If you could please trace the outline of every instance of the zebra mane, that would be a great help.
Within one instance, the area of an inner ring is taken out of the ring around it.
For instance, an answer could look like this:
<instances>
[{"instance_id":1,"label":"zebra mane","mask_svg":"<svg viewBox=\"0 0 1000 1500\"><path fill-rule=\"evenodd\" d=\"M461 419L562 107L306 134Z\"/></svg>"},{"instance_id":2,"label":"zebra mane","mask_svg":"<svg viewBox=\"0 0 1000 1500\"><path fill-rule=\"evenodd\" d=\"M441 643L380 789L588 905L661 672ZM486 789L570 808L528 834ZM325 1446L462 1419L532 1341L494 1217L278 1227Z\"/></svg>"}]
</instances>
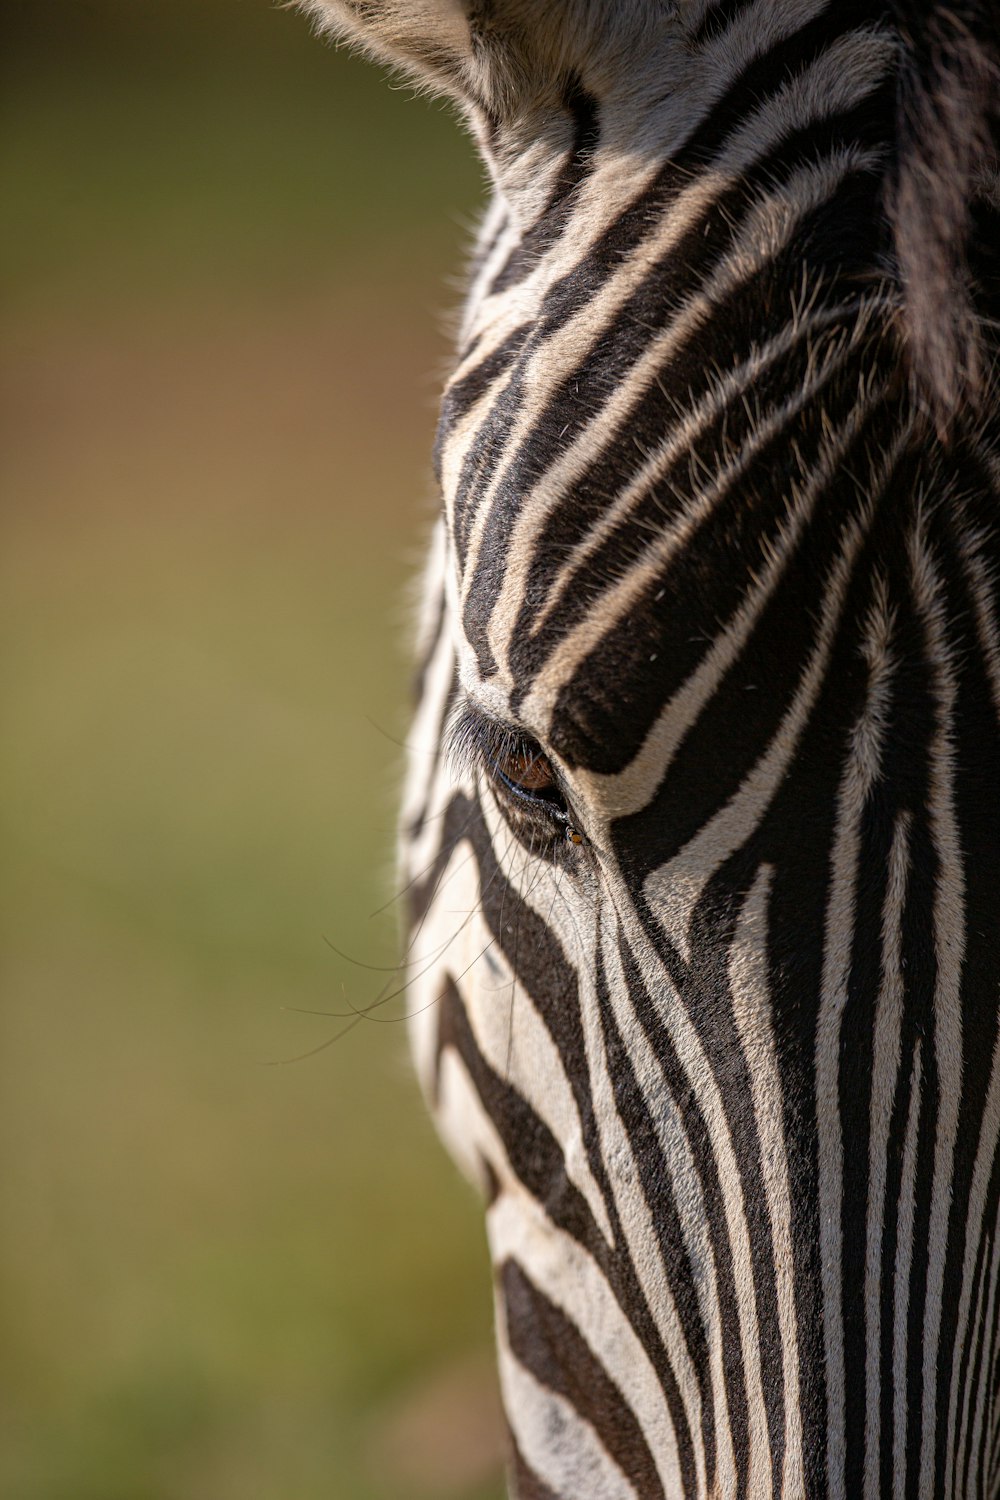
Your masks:
<instances>
[{"instance_id":1,"label":"zebra mane","mask_svg":"<svg viewBox=\"0 0 1000 1500\"><path fill-rule=\"evenodd\" d=\"M970 259L976 251L974 209L977 192L987 199L993 189L992 229L979 228L981 239L992 237L994 254L1000 225L1000 198L996 196L997 130L1000 119L1000 11L990 2L944 5L921 0L896 0L895 11L904 48L898 86L897 157L891 204L910 362L940 431L945 431L964 403L979 403L989 374L983 323L974 304Z\"/></svg>"}]
</instances>

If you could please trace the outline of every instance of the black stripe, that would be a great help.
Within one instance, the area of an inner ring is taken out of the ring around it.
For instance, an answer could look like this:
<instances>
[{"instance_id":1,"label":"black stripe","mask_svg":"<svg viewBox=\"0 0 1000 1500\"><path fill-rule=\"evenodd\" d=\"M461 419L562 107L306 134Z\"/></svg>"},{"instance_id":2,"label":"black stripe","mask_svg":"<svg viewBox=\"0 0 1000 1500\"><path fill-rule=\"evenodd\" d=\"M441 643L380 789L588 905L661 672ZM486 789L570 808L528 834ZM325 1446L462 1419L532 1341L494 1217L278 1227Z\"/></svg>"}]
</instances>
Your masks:
<instances>
[{"instance_id":1,"label":"black stripe","mask_svg":"<svg viewBox=\"0 0 1000 1500\"><path fill-rule=\"evenodd\" d=\"M671 1368L626 1250L610 1253L583 1197L567 1177L561 1146L525 1100L490 1067L477 1047L455 982L448 975L443 980L438 1009L438 1071L444 1051L452 1047L463 1062L484 1109L498 1131L516 1178L541 1206L557 1228L570 1235L596 1260L625 1315L645 1348L661 1384L677 1438L681 1466L687 1488L693 1479L693 1458L684 1410ZM619 1245L623 1245L621 1230L609 1202L608 1209Z\"/></svg>"},{"instance_id":2,"label":"black stripe","mask_svg":"<svg viewBox=\"0 0 1000 1500\"><path fill-rule=\"evenodd\" d=\"M609 1073L614 1089L615 1107L625 1127L639 1179L635 1189L644 1195L656 1233L684 1337L699 1384L702 1407L702 1428L698 1438L704 1454L707 1485L713 1482L718 1461L707 1336L699 1303L697 1278L685 1247L680 1207L669 1188L656 1126L633 1068L632 1052L617 1023L604 963L599 951L596 957L597 994ZM681 1113L706 1207L709 1234L716 1260L717 1293L723 1326L737 1318L735 1285L725 1219L719 1170L703 1114L669 1035L644 987L637 965L624 942L619 939L620 957L625 969L629 1002L660 1065L671 1100ZM746 1398L742 1369L738 1360L726 1371L733 1425L745 1424Z\"/></svg>"},{"instance_id":3,"label":"black stripe","mask_svg":"<svg viewBox=\"0 0 1000 1500\"><path fill-rule=\"evenodd\" d=\"M600 419L603 400L627 380L636 362L646 354L651 330L660 330L730 253L761 192L777 190L785 177L860 132L868 106L821 126L800 131L770 152L719 198L670 251L658 259L606 329L552 393L543 411L509 458L504 456L523 401L522 373L547 339L575 311L581 292L595 293L608 273L600 258L611 254L617 267L621 252L600 244L577 268L570 306L561 285L544 301L534 336L522 346L518 369L470 446L452 502L459 564L465 566L469 526L479 498L480 482L495 486L462 628L488 676L492 660L487 638L490 611L505 578L510 534L527 492L546 469L566 451L590 423ZM828 205L812 211L798 227L792 241L768 266L714 305L711 317L670 363L667 386L652 381L628 418L624 434L609 433L603 456L553 523L580 535L643 456L642 439L654 446L669 430L677 409L686 410L717 375L749 352L773 323L776 306L788 317L808 268L814 269L818 287L832 266L828 239L835 238L841 274L852 274L873 260L872 227L878 188L874 178L848 176ZM539 568L546 579L552 555L564 556L568 537L539 537ZM529 590L527 609L536 607L538 584ZM636 225L640 240L648 233L648 219Z\"/></svg>"},{"instance_id":4,"label":"black stripe","mask_svg":"<svg viewBox=\"0 0 1000 1500\"><path fill-rule=\"evenodd\" d=\"M852 32L871 26L878 16L869 0L837 0L794 32L775 44L748 65L734 80L706 116L693 127L682 146L673 152L674 162L686 170L696 170L709 164L731 134L743 127L752 115L763 109L798 75L802 75L837 42ZM881 135L884 140L891 136L892 105L886 96Z\"/></svg>"},{"instance_id":5,"label":"black stripe","mask_svg":"<svg viewBox=\"0 0 1000 1500\"><path fill-rule=\"evenodd\" d=\"M484 293L488 297L500 294L530 275L561 233L571 209L573 191L585 177L599 141L599 108L597 99L584 89L578 77L573 77L566 87L563 103L572 123L572 139L566 159L549 198L533 225L525 231Z\"/></svg>"},{"instance_id":6,"label":"black stripe","mask_svg":"<svg viewBox=\"0 0 1000 1500\"><path fill-rule=\"evenodd\" d=\"M604 1448L643 1500L664 1500L664 1493L649 1446L635 1415L573 1322L535 1286L515 1259L507 1259L497 1270L498 1285L503 1299L507 1335L512 1354L539 1383L563 1398L593 1428Z\"/></svg>"},{"instance_id":7,"label":"black stripe","mask_svg":"<svg viewBox=\"0 0 1000 1500\"><path fill-rule=\"evenodd\" d=\"M435 446L435 468L440 483L440 453L450 428L458 423L504 370L512 365L523 346L529 333L528 325L519 325L511 333L460 380L452 383L447 388L442 402L441 415Z\"/></svg>"}]
</instances>

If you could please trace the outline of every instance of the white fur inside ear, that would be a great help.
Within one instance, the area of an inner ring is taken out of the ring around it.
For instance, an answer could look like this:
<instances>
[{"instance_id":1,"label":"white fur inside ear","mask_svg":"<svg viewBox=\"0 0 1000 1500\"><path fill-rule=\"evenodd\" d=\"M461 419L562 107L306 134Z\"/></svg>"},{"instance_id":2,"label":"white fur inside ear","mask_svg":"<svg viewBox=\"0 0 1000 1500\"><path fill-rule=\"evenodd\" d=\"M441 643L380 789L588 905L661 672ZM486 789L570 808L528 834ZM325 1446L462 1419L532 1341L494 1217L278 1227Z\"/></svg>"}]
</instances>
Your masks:
<instances>
[{"instance_id":1,"label":"white fur inside ear","mask_svg":"<svg viewBox=\"0 0 1000 1500\"><path fill-rule=\"evenodd\" d=\"M489 7L474 5L471 0L294 0L327 34L355 43L379 61L402 69L410 79L455 99L467 112L485 111L492 122L514 126L562 104L568 78L599 97L630 87L629 80L646 71L651 55L661 56L663 38L677 29L678 8L665 0L557 0L494 0ZM659 64L651 70L651 81L662 80Z\"/></svg>"},{"instance_id":2,"label":"white fur inside ear","mask_svg":"<svg viewBox=\"0 0 1000 1500\"><path fill-rule=\"evenodd\" d=\"M460 0L295 0L321 31L338 39L353 42L377 60L402 69L413 80L464 100L468 95L461 82L471 63L472 47L467 16Z\"/></svg>"}]
</instances>

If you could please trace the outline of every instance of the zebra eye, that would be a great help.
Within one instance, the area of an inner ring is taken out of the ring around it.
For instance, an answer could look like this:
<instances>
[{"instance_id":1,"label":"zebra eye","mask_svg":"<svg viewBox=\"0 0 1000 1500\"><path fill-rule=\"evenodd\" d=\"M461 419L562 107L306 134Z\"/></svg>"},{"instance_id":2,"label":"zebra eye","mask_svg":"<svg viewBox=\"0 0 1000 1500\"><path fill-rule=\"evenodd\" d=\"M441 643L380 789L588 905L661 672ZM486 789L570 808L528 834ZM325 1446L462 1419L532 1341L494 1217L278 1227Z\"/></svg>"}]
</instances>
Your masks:
<instances>
[{"instance_id":1,"label":"zebra eye","mask_svg":"<svg viewBox=\"0 0 1000 1500\"><path fill-rule=\"evenodd\" d=\"M535 796L557 791L557 783L550 763L538 747L523 741L506 747L494 757L493 768L513 790Z\"/></svg>"},{"instance_id":2,"label":"zebra eye","mask_svg":"<svg viewBox=\"0 0 1000 1500\"><path fill-rule=\"evenodd\" d=\"M495 747L487 760L487 766L496 781L522 803L532 804L561 826L566 841L577 846L583 843L583 836L575 827L552 766L538 745L520 737L510 736L502 747Z\"/></svg>"},{"instance_id":3,"label":"zebra eye","mask_svg":"<svg viewBox=\"0 0 1000 1500\"><path fill-rule=\"evenodd\" d=\"M444 749L459 771L485 773L491 780L497 793L528 815L542 816L562 829L567 841L579 845L584 839L574 825L555 770L539 744L521 731L491 719L466 700L460 704L448 723L444 737Z\"/></svg>"}]
</instances>

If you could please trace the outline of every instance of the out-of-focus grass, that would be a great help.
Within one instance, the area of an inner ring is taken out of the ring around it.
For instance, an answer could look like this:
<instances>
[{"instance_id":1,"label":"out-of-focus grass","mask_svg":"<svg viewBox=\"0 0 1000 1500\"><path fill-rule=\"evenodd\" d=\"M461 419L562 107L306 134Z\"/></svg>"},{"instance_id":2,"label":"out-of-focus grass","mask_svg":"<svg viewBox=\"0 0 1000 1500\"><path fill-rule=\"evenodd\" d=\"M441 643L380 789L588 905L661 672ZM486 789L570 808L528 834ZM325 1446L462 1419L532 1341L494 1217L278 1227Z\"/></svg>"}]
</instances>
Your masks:
<instances>
[{"instance_id":1,"label":"out-of-focus grass","mask_svg":"<svg viewBox=\"0 0 1000 1500\"><path fill-rule=\"evenodd\" d=\"M429 507L426 475L445 272L456 261L478 174L449 121L308 39L302 20L248 2L94 3L15 9L3 135L5 282L2 611L5 730L0 751L0 860L4 972L0 1090L0 1490L14 1500L400 1500L486 1500L499 1494L489 1348L489 1279L478 1208L437 1147L408 1072L402 1023L362 1024L314 1058L271 1066L326 1042L343 1022L299 1011L344 1011L373 999L385 977L339 958L323 937L367 964L392 964L397 953L391 879L394 808L405 713L404 597Z\"/></svg>"},{"instance_id":2,"label":"out-of-focus grass","mask_svg":"<svg viewBox=\"0 0 1000 1500\"><path fill-rule=\"evenodd\" d=\"M375 70L310 37L304 16L254 0L102 0L8 0L0 159L4 191L0 275L35 312L113 305L154 292L160 308L182 302L214 280L229 295L248 289L257 305L265 290L282 297L292 284L411 275L426 286L455 263L456 229L478 195L479 171L447 110L379 77Z\"/></svg>"}]
</instances>

